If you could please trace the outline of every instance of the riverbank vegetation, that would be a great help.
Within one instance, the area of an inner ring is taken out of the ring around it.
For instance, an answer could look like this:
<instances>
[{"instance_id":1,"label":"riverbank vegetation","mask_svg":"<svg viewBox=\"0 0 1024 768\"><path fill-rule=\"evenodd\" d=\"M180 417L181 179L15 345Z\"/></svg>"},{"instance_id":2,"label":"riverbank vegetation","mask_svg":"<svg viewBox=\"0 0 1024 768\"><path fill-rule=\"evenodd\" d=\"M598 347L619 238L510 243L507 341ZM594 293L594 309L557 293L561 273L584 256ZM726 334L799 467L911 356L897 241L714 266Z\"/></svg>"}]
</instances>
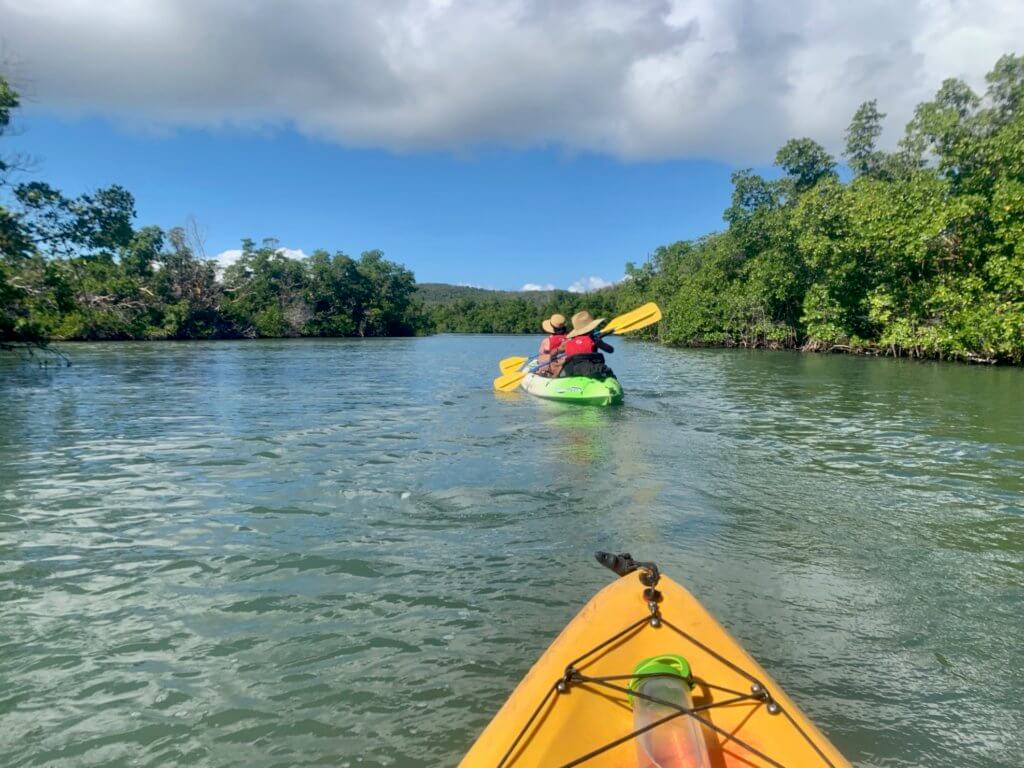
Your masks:
<instances>
[{"instance_id":1,"label":"riverbank vegetation","mask_svg":"<svg viewBox=\"0 0 1024 768\"><path fill-rule=\"evenodd\" d=\"M357 258L320 251L302 260L288 259L274 241L244 242L240 259L222 271L202 254L199 240L182 229L135 228L133 196L117 185L71 199L42 182L10 183L13 163L0 161L0 345L41 344L50 339L181 339L298 336L374 336L437 332L536 333L539 317L583 309L609 316L655 299L666 314L657 336L668 344L837 350L987 362L1024 362L1024 57L1007 55L995 63L982 96L959 80L945 80L934 99L919 105L894 151L879 149L884 115L875 101L866 102L855 112L847 132L843 167L820 145L807 137L788 141L776 154L777 178L767 178L748 170L736 171L724 231L660 247L641 265L627 264L627 278L615 287L584 295L558 291L528 293L461 290L454 286L416 286L412 273L373 250ZM0 78L0 135L9 125L18 95Z\"/></svg>"},{"instance_id":2,"label":"riverbank vegetation","mask_svg":"<svg viewBox=\"0 0 1024 768\"><path fill-rule=\"evenodd\" d=\"M540 321L558 312L568 317L585 308L598 316L613 310L618 306L619 291L605 290L585 294L559 290L513 292L484 290L459 286L441 286L429 284L417 290L417 297L423 304L427 326L432 332L449 333L504 333L517 334L540 333Z\"/></svg>"},{"instance_id":3,"label":"riverbank vegetation","mask_svg":"<svg viewBox=\"0 0 1024 768\"><path fill-rule=\"evenodd\" d=\"M289 259L273 240L243 242L239 258L224 270L203 255L200 237L184 228L135 227L134 199L128 191L116 185L70 199L41 180L12 184L16 163L0 160L0 345L7 347L43 345L50 340L188 339L308 336L384 336L413 334L427 327L422 310L413 299L415 283L412 273L373 250L354 258L340 252L317 251L305 259ZM19 105L18 94L0 77L0 134L9 128L13 112Z\"/></svg>"},{"instance_id":4,"label":"riverbank vegetation","mask_svg":"<svg viewBox=\"0 0 1024 768\"><path fill-rule=\"evenodd\" d=\"M980 96L959 80L945 80L934 99L918 106L895 152L877 149L883 115L874 101L863 104L854 115L846 135L845 160L853 178L841 181L835 159L811 139L795 139L784 145L775 158L783 177L772 181L746 170L733 174L733 200L724 217L729 226L724 232L658 249L644 266L630 269L631 290L658 298L666 312L660 338L669 343L836 349L990 362L1024 360L1024 57L1003 56L988 75L986 95Z\"/></svg>"}]
</instances>

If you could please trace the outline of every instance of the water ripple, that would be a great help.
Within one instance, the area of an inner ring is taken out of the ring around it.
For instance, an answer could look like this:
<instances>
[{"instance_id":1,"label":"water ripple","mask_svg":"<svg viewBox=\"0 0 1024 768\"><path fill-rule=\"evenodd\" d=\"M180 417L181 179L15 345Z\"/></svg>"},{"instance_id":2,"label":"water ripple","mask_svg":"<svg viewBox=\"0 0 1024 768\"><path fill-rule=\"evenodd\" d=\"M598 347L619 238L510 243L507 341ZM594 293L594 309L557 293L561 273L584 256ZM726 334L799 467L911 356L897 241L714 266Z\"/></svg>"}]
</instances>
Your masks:
<instances>
[{"instance_id":1,"label":"water ripple","mask_svg":"<svg viewBox=\"0 0 1024 768\"><path fill-rule=\"evenodd\" d=\"M1009 766L1016 762L1024 672L1019 627L1024 595L1024 376L1021 371L780 353L672 350L626 342L615 357L629 395L622 409L580 409L490 393L494 362L528 344L517 337L441 337L413 340L74 345L72 369L44 371L0 363L0 415L0 764L14 766L429 766L454 763L538 654L606 577L591 561L592 549L627 549L654 560L693 589L856 763L866 766Z\"/></svg>"}]
</instances>

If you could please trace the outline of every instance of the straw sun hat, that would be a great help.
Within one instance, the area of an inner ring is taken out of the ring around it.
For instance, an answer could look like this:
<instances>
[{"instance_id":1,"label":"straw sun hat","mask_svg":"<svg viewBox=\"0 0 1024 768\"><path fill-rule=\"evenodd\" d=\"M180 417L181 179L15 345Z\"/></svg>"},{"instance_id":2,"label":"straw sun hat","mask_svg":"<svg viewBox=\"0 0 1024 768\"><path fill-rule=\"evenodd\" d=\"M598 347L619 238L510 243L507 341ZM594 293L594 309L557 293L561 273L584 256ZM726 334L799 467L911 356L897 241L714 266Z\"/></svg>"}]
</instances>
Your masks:
<instances>
[{"instance_id":1,"label":"straw sun hat","mask_svg":"<svg viewBox=\"0 0 1024 768\"><path fill-rule=\"evenodd\" d=\"M566 323L566 318L560 314L553 314L550 318L542 322L542 329L551 334L557 333L559 329L564 330Z\"/></svg>"},{"instance_id":2,"label":"straw sun hat","mask_svg":"<svg viewBox=\"0 0 1024 768\"><path fill-rule=\"evenodd\" d=\"M603 318L595 319L586 311L580 311L572 316L572 331L568 334L568 338L572 338L592 332L606 320Z\"/></svg>"}]
</instances>

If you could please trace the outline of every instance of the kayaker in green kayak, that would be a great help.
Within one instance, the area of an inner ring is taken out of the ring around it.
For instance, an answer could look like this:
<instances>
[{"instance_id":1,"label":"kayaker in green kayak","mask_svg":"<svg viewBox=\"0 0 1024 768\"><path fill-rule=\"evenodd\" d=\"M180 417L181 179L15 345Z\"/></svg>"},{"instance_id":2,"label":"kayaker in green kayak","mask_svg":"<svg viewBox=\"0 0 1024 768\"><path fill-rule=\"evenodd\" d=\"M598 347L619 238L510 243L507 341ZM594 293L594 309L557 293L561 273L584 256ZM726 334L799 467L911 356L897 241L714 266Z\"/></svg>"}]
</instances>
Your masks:
<instances>
[{"instance_id":1,"label":"kayaker in green kayak","mask_svg":"<svg viewBox=\"0 0 1024 768\"><path fill-rule=\"evenodd\" d=\"M550 335L543 339L540 346L538 361L541 365L547 364L556 353L560 353L567 338L566 318L562 315L557 313L541 323L542 329Z\"/></svg>"},{"instance_id":2,"label":"kayaker in green kayak","mask_svg":"<svg viewBox=\"0 0 1024 768\"><path fill-rule=\"evenodd\" d=\"M514 356L499 361L499 368L503 373L492 381L494 389L500 392L511 392L520 388L539 398L584 404L607 405L620 403L624 397L622 388L599 350L612 352L613 348L602 340L609 335L633 332L657 323L662 317L660 309L653 301L634 310L618 316L606 323L602 319L594 320L588 312L577 313L573 318L573 332L566 334L566 342L560 345L562 352L552 356L558 364L563 362L566 348L573 343L573 353L560 368L560 377L544 376L541 372L552 366L539 364L538 359ZM553 329L560 326L552 325L549 318L548 325Z\"/></svg>"}]
</instances>

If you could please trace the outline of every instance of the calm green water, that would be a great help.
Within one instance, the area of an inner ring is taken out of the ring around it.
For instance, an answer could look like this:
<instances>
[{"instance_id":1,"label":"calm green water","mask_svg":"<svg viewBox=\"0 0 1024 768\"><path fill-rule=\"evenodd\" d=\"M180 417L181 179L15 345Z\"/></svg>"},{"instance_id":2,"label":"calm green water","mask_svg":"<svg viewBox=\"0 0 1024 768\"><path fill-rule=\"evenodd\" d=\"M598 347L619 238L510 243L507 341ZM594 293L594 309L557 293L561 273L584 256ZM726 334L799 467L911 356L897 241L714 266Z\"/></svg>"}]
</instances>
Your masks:
<instances>
[{"instance_id":1,"label":"calm green water","mask_svg":"<svg viewBox=\"0 0 1024 768\"><path fill-rule=\"evenodd\" d=\"M623 341L612 361L627 389L627 405L617 409L572 408L489 391L499 357L530 350L534 340L496 337L442 337L416 340L70 345L74 368L50 371L0 361L0 764L7 766L429 766L453 764L556 632L610 575L591 560L593 549L615 549L655 560L702 599L855 762L863 766L1020 766L1024 711L1024 371L779 353L669 350Z\"/></svg>"}]
</instances>

